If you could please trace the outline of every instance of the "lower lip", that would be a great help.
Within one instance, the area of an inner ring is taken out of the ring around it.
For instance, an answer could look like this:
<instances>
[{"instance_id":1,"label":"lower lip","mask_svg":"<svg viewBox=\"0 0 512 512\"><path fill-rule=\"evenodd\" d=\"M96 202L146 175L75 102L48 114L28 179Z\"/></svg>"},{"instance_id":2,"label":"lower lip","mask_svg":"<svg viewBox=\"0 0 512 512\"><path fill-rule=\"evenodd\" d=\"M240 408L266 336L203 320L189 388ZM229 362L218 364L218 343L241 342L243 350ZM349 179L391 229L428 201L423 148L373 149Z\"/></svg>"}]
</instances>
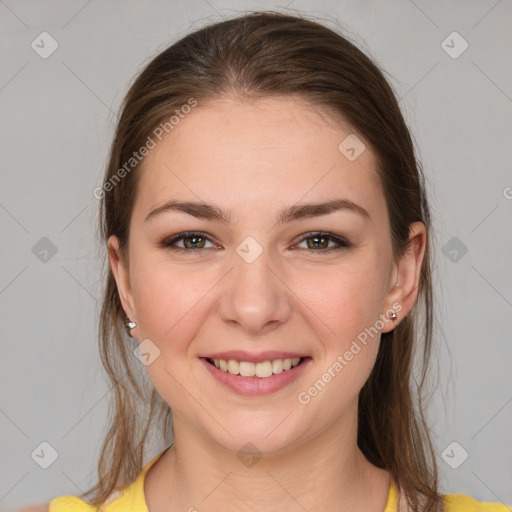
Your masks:
<instances>
[{"instance_id":1,"label":"lower lip","mask_svg":"<svg viewBox=\"0 0 512 512\"><path fill-rule=\"evenodd\" d=\"M244 377L220 370L210 363L204 358L200 358L202 362L213 377L228 388L237 393L244 395L256 396L269 394L278 391L298 378L312 362L311 358L307 357L297 366L288 370L284 370L280 373L266 378L254 377Z\"/></svg>"}]
</instances>

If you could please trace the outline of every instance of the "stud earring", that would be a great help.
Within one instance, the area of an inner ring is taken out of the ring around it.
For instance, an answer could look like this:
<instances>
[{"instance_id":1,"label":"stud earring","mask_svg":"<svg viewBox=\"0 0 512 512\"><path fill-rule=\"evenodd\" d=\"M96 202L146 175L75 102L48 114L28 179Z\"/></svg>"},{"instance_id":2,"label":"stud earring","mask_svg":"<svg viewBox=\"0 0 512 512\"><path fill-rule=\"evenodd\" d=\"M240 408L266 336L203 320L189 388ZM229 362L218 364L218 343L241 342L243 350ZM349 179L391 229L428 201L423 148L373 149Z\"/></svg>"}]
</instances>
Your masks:
<instances>
[{"instance_id":1,"label":"stud earring","mask_svg":"<svg viewBox=\"0 0 512 512\"><path fill-rule=\"evenodd\" d=\"M398 318L396 313L395 312L391 312L389 315L389 317L392 321L396 323L397 322L397 318Z\"/></svg>"},{"instance_id":2,"label":"stud earring","mask_svg":"<svg viewBox=\"0 0 512 512\"><path fill-rule=\"evenodd\" d=\"M135 322L131 321L129 317L127 316L125 320L125 324L127 328L128 335L132 338L131 331L137 325Z\"/></svg>"}]
</instances>

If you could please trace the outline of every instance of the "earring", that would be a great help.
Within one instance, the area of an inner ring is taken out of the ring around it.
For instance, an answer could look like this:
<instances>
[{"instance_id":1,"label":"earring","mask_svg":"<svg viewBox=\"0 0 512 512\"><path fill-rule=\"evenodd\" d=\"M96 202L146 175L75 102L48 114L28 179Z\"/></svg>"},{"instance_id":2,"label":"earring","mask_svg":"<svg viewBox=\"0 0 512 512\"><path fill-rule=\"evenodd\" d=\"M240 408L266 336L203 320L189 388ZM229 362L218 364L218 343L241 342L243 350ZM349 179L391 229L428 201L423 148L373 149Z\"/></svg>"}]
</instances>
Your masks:
<instances>
[{"instance_id":1,"label":"earring","mask_svg":"<svg viewBox=\"0 0 512 512\"><path fill-rule=\"evenodd\" d=\"M125 320L125 324L127 328L128 335L132 338L131 331L137 325L135 322L131 321L129 317L127 316Z\"/></svg>"},{"instance_id":2,"label":"earring","mask_svg":"<svg viewBox=\"0 0 512 512\"><path fill-rule=\"evenodd\" d=\"M396 313L395 312L391 312L389 315L389 317L392 321L396 323L397 322L397 318L398 318Z\"/></svg>"}]
</instances>

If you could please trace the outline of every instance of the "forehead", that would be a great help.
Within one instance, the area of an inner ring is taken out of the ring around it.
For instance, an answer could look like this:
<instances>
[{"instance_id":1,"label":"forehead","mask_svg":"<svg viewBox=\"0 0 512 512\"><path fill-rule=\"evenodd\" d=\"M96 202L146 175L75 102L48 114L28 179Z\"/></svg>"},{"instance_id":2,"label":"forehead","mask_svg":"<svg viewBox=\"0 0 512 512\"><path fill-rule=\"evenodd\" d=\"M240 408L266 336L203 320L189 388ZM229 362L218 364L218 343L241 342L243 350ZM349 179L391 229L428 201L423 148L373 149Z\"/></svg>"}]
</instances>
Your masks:
<instances>
[{"instance_id":1,"label":"forehead","mask_svg":"<svg viewBox=\"0 0 512 512\"><path fill-rule=\"evenodd\" d=\"M176 196L196 200L201 199L213 202L229 202L231 206L256 206L263 198L276 206L305 200L330 199L341 194L367 204L369 208L382 206L382 193L376 169L376 159L365 139L340 117L335 118L324 110L314 108L296 96L252 99L224 99L198 105L177 124L149 153L142 162L137 202L149 208ZM352 147L357 151L355 160L351 151Z\"/></svg>"}]
</instances>

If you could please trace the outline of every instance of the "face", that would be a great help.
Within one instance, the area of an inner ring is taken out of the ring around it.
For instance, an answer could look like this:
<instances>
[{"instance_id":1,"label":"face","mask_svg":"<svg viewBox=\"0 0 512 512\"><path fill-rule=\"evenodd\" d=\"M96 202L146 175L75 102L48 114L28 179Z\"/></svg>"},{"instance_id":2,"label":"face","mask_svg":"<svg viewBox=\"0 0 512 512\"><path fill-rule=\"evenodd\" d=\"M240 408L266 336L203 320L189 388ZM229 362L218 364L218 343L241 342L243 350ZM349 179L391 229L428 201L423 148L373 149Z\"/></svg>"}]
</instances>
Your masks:
<instances>
[{"instance_id":1,"label":"face","mask_svg":"<svg viewBox=\"0 0 512 512\"><path fill-rule=\"evenodd\" d=\"M144 160L129 232L129 267L120 259L116 237L109 239L110 259L125 313L138 324L131 335L151 345L153 354L160 354L146 367L153 384L173 410L173 419L234 452L249 440L262 451L278 452L335 429L353 428L359 393L374 365L382 333L396 327L386 314L395 310L400 320L414 305L425 237L422 223L411 226L411 251L399 261L393 261L388 212L376 170L376 160L362 134L356 135L367 148L354 160L352 152L339 150L340 143L355 131L346 124L343 128L296 98L266 98L251 102L233 99L197 106ZM256 355L269 350L308 356L297 368L297 376L271 393L255 394L236 391L219 382L203 358L208 354L237 350ZM169 201L199 203L195 208L171 209ZM337 201L338 208L301 208L308 204L321 204Z\"/></svg>"}]
</instances>

